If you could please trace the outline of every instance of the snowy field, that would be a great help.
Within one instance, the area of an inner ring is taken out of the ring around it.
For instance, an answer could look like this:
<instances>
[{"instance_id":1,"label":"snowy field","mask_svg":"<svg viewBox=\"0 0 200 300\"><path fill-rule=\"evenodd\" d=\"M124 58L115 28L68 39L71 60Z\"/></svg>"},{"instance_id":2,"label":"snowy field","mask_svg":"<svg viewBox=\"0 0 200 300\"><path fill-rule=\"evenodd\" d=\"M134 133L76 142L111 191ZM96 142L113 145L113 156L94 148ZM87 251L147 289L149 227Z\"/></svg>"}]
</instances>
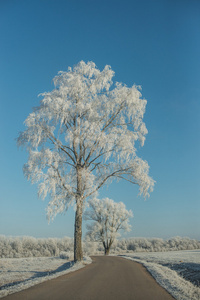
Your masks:
<instances>
[{"instance_id":1,"label":"snowy field","mask_svg":"<svg viewBox=\"0 0 200 300\"><path fill-rule=\"evenodd\" d=\"M68 259L63 259L59 257L44 257L36 258L30 257L32 258L8 258L0 259L0 298L12 293L17 292L21 290L26 289L34 285L57 277L79 269L92 262L92 260L88 257L84 259L83 263L74 263Z\"/></svg>"},{"instance_id":2,"label":"snowy field","mask_svg":"<svg viewBox=\"0 0 200 300\"><path fill-rule=\"evenodd\" d=\"M123 253L123 257L142 263L153 276L159 284L165 288L176 300L200 300L200 250L194 250L192 251L181 251L159 252L145 252ZM83 263L75 264L72 261L71 257L66 255L66 252L62 252L59 257L40 257L18 258L0 258L0 298L7 295L27 288L39 283L43 282L82 268L87 264L91 263L91 259L86 257Z\"/></svg>"},{"instance_id":3,"label":"snowy field","mask_svg":"<svg viewBox=\"0 0 200 300\"><path fill-rule=\"evenodd\" d=\"M143 264L161 286L163 286L175 299L180 300L195 300L200 299L200 250L194 250L192 251L180 251L160 252L136 253L123 255L123 257L136 261Z\"/></svg>"}]
</instances>

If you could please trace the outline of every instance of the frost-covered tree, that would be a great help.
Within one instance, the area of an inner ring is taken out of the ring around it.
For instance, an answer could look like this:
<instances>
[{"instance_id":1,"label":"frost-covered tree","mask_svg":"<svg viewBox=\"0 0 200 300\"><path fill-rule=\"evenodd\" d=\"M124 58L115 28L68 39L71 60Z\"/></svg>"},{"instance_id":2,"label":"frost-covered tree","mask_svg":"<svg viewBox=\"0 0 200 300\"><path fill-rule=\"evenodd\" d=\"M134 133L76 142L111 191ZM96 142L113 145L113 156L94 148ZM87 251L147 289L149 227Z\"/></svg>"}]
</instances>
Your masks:
<instances>
[{"instance_id":1,"label":"frost-covered tree","mask_svg":"<svg viewBox=\"0 0 200 300\"><path fill-rule=\"evenodd\" d=\"M140 186L140 193L147 197L153 188L154 182L149 175L149 167L147 162L137 157L135 144L138 139L143 147L147 130L143 121L143 116L147 101L141 98L141 94L138 87L134 85L130 88L118 82L112 87L112 78L114 74L110 66L106 66L102 71L98 70L93 62L86 63L82 61L65 72L59 72L54 79L55 88L50 92L41 94L42 99L39 107L34 108L25 121L26 129L18 135L18 146L24 146L29 152L28 162L24 166L24 175L33 183L37 183L39 196L44 198L49 194L49 201L47 212L49 220L54 218L59 213L65 212L74 202L76 206L74 240L74 256L75 261L82 259L82 215L85 200L96 192L107 182L111 182L113 178L123 179Z\"/></svg>"},{"instance_id":2,"label":"frost-covered tree","mask_svg":"<svg viewBox=\"0 0 200 300\"><path fill-rule=\"evenodd\" d=\"M87 234L92 241L98 241L102 242L105 251L105 255L108 255L111 247L116 238L120 235L119 231L122 230L126 231L130 231L131 227L129 223L129 218L133 216L132 211L126 209L125 204L121 202L117 203L112 200L108 198L100 199L96 198L89 200L90 210L86 211L84 216L86 220L93 221L86 225L88 231Z\"/></svg>"}]
</instances>

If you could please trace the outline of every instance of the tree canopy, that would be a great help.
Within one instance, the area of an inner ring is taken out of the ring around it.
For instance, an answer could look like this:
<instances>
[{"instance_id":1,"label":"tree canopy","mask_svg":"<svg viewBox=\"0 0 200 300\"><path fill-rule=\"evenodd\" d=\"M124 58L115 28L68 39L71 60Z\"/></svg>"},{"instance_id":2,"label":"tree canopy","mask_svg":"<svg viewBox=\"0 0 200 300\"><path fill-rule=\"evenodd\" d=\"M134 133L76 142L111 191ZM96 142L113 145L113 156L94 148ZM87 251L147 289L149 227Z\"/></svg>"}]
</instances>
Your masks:
<instances>
[{"instance_id":1,"label":"tree canopy","mask_svg":"<svg viewBox=\"0 0 200 300\"><path fill-rule=\"evenodd\" d=\"M129 88L125 85L117 82L114 86L112 80L114 73L110 66L106 66L101 72L92 61L87 63L82 61L65 72L61 72L53 79L55 87L52 91L41 94L42 98L39 106L35 108L25 121L26 129L18 135L18 146L24 146L29 152L28 162L24 166L24 173L28 180L38 184L38 193L43 199L49 194L49 203L47 209L47 217L52 220L57 214L66 211L71 204L76 204L78 216L82 215L84 200L93 195L107 182L111 182L113 178L123 179L135 184L139 185L141 194L145 197L153 190L154 182L150 176L148 163L137 156L136 151L136 144L138 140L143 147L147 131L143 118L147 101L141 97L140 87L134 85Z\"/></svg>"},{"instance_id":2,"label":"tree canopy","mask_svg":"<svg viewBox=\"0 0 200 300\"><path fill-rule=\"evenodd\" d=\"M120 230L129 231L131 230L131 226L129 222L129 218L134 216L133 215L131 210L127 211L125 204L121 202L117 203L111 199L107 198L101 199L95 198L89 201L90 209L85 212L85 219L91 221L91 223L87 224L87 230L88 230L87 234L92 241L98 241L102 242L105 250L105 255L109 254L110 249L112 245L116 238L120 236Z\"/></svg>"}]
</instances>

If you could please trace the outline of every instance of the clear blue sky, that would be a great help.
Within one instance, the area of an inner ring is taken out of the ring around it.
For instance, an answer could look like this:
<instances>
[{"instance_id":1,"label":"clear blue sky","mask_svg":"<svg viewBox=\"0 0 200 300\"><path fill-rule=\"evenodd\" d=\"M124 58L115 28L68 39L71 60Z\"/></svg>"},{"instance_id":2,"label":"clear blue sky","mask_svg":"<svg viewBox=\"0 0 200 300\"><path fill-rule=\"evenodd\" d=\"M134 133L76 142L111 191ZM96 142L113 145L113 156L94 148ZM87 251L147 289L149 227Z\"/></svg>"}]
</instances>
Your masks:
<instances>
[{"instance_id":1,"label":"clear blue sky","mask_svg":"<svg viewBox=\"0 0 200 300\"><path fill-rule=\"evenodd\" d=\"M54 237L73 236L74 222L74 210L70 210L64 215L57 216L54 222L48 225L45 215L46 202L38 199L36 186L32 186L23 176L22 167L28 158L26 152L17 148L15 139L24 128L23 122L34 107L39 104L38 94L53 89L52 80L59 70L64 70L82 60L95 62L100 70L108 63L116 73L115 80L125 83L129 86L135 83L142 86L143 97L148 101L144 120L149 131L144 147L138 150L138 155L149 162L151 175L157 183L151 197L145 201L142 197L137 196L138 188L126 182L114 183L100 192L100 197L108 196L116 201L123 201L129 209L133 210L134 216L132 220L133 230L128 236L159 237L167 238L179 235L200 239L200 75L200 1L190 0L160 0L156 1L142 0L119 1L115 0L100 1L36 0L0 0L0 7L0 138L0 234L11 235L31 235L37 237Z\"/></svg>"}]
</instances>

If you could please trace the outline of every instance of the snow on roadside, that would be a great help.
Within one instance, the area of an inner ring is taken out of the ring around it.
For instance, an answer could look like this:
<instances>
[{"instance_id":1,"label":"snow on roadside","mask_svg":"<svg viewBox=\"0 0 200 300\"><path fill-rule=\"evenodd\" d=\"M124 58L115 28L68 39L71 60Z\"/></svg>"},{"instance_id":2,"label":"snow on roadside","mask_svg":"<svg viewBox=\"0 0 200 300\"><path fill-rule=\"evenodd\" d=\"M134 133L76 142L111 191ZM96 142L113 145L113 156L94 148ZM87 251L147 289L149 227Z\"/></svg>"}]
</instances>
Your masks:
<instances>
[{"instance_id":1,"label":"snow on roadside","mask_svg":"<svg viewBox=\"0 0 200 300\"><path fill-rule=\"evenodd\" d=\"M175 299L180 300L200 300L200 288L194 285L190 282L184 279L174 270L170 268L170 254L171 256L171 266L173 269L173 264L175 264L175 258L173 257L174 253L172 251L167 253L140 253L121 255L120 256L140 263L145 266L148 271L150 272L157 282L171 294ZM176 251L175 256L177 255L177 261L179 257L179 262L184 255L180 253L182 251ZM163 255L163 261L161 258Z\"/></svg>"},{"instance_id":2,"label":"snow on roadside","mask_svg":"<svg viewBox=\"0 0 200 300\"><path fill-rule=\"evenodd\" d=\"M92 261L90 257L84 257L83 262L79 263L75 263L66 259L62 259L58 257L39 257L35 258L18 258L14 259L10 258L0 260L0 298L4 297L8 295L28 288L35 285L62 275L64 275L82 268L86 265L91 263Z\"/></svg>"}]
</instances>

